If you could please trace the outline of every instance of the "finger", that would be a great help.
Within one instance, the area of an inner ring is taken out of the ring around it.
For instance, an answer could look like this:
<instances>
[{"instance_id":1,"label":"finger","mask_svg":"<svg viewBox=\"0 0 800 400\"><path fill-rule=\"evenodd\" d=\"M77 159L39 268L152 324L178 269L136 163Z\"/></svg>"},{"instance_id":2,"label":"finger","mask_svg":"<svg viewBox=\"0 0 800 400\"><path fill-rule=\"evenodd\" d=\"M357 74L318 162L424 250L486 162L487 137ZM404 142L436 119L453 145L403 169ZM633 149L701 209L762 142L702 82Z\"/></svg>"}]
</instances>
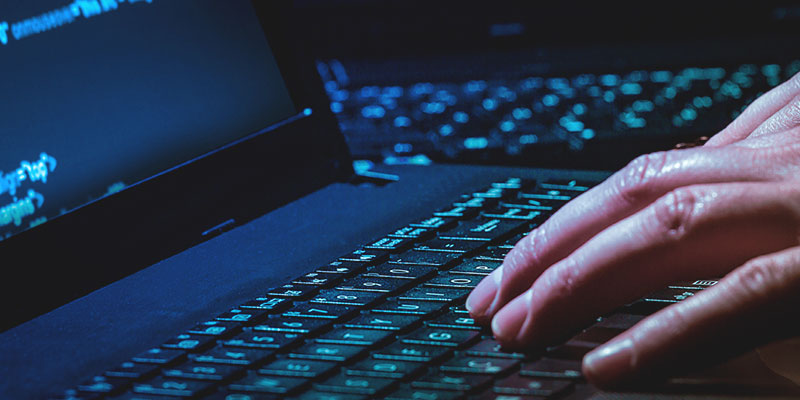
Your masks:
<instances>
[{"instance_id":1,"label":"finger","mask_svg":"<svg viewBox=\"0 0 800 400\"><path fill-rule=\"evenodd\" d=\"M800 95L797 95L763 122L754 130L750 136L755 137L761 136L767 134L781 132L791 129L800 125Z\"/></svg>"},{"instance_id":2,"label":"finger","mask_svg":"<svg viewBox=\"0 0 800 400\"><path fill-rule=\"evenodd\" d=\"M687 372L686 365L698 368L740 353L765 343L799 334L797 319L800 315L797 305L800 301L800 246L754 259L725 277L718 284L651 316L585 356L583 363L584 374L591 382L601 387L625 385L646 377L666 377Z\"/></svg>"},{"instance_id":3,"label":"finger","mask_svg":"<svg viewBox=\"0 0 800 400\"><path fill-rule=\"evenodd\" d=\"M529 289L502 308L492 320L492 328L499 341L510 348L549 345L601 315L676 281L722 275L753 257L797 245L797 207L790 201L800 199L800 186L780 183L729 183L685 187L672 191L641 211L603 231L566 258L545 271Z\"/></svg>"},{"instance_id":4,"label":"finger","mask_svg":"<svg viewBox=\"0 0 800 400\"><path fill-rule=\"evenodd\" d=\"M480 283L467 299L467 308L475 319L486 323L501 307L527 289L544 270L565 257L603 229L633 214L670 190L687 185L736 181L764 181L778 178L771 158L759 157L756 150L729 146L720 148L701 148L655 153L640 157L604 182L570 202L543 224L517 243L506 257L502 265Z\"/></svg>"},{"instance_id":5,"label":"finger","mask_svg":"<svg viewBox=\"0 0 800 400\"><path fill-rule=\"evenodd\" d=\"M761 124L791 101L794 97L800 94L800 72L788 80L777 86L758 98L751 104L733 121L724 129L709 139L705 146L710 147L717 146L721 146L737 142L749 136Z\"/></svg>"}]
</instances>

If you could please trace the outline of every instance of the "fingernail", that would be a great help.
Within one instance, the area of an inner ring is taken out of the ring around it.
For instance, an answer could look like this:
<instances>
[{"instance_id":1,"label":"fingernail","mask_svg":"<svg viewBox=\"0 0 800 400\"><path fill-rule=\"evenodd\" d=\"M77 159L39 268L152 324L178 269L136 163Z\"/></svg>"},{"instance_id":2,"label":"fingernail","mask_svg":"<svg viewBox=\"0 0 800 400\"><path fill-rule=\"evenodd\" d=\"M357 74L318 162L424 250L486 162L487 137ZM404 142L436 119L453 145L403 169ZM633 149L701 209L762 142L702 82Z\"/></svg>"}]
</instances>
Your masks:
<instances>
[{"instance_id":1,"label":"fingernail","mask_svg":"<svg viewBox=\"0 0 800 400\"><path fill-rule=\"evenodd\" d=\"M502 342L509 344L515 342L528 315L530 300L532 296L532 290L527 290L524 295L513 300L504 307L497 313L492 321L492 330L495 336Z\"/></svg>"},{"instance_id":2,"label":"fingernail","mask_svg":"<svg viewBox=\"0 0 800 400\"><path fill-rule=\"evenodd\" d=\"M597 384L604 385L612 384L616 382L633 371L633 341L629 338L612 342L598 348L587 354L584 358L584 371L593 382Z\"/></svg>"},{"instance_id":3,"label":"fingernail","mask_svg":"<svg viewBox=\"0 0 800 400\"><path fill-rule=\"evenodd\" d=\"M488 308L493 303L499 288L500 282L502 278L502 266L493 271L487 278L482 280L470 294L466 301L466 308L472 316L483 316L487 315Z\"/></svg>"}]
</instances>

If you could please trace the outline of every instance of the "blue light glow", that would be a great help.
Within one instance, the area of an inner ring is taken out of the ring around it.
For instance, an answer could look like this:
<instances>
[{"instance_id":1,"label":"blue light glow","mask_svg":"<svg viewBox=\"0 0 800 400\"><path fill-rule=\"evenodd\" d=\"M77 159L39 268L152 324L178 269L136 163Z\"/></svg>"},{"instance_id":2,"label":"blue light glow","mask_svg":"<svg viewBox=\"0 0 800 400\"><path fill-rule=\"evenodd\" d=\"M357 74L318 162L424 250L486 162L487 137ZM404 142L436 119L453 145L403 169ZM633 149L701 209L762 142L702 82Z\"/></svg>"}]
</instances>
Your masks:
<instances>
[{"instance_id":1,"label":"blue light glow","mask_svg":"<svg viewBox=\"0 0 800 400\"><path fill-rule=\"evenodd\" d=\"M556 106L559 102L559 97L553 94L548 94L544 96L543 95L542 102L545 106L551 107Z\"/></svg>"},{"instance_id":2,"label":"blue light glow","mask_svg":"<svg viewBox=\"0 0 800 400\"><path fill-rule=\"evenodd\" d=\"M462 123L467 123L469 120L469 115L461 111L458 111L453 114L453 119L455 122Z\"/></svg>"},{"instance_id":3,"label":"blue light glow","mask_svg":"<svg viewBox=\"0 0 800 400\"><path fill-rule=\"evenodd\" d=\"M520 120L528 119L531 118L532 114L531 110L527 108L517 108L512 111L512 115L515 119Z\"/></svg>"},{"instance_id":4,"label":"blue light glow","mask_svg":"<svg viewBox=\"0 0 800 400\"><path fill-rule=\"evenodd\" d=\"M411 124L411 120L407 117L403 116L399 116L394 119L394 126L397 127L409 127Z\"/></svg>"},{"instance_id":5,"label":"blue light glow","mask_svg":"<svg viewBox=\"0 0 800 400\"><path fill-rule=\"evenodd\" d=\"M362 108L362 114L363 118L374 119L378 119L384 117L385 113L385 109L381 106L377 105L369 105Z\"/></svg>"},{"instance_id":6,"label":"blue light glow","mask_svg":"<svg viewBox=\"0 0 800 400\"><path fill-rule=\"evenodd\" d=\"M600 79L601 85L609 87L618 85L620 78L618 75L611 74L601 75Z\"/></svg>"},{"instance_id":7,"label":"blue light glow","mask_svg":"<svg viewBox=\"0 0 800 400\"><path fill-rule=\"evenodd\" d=\"M488 139L484 137L471 137L464 139L464 147L468 149L482 149L488 147Z\"/></svg>"},{"instance_id":8,"label":"blue light glow","mask_svg":"<svg viewBox=\"0 0 800 400\"><path fill-rule=\"evenodd\" d=\"M454 131L453 127L449 124L444 124L446 125L442 125L439 129L439 134L443 136L447 136L451 135Z\"/></svg>"}]
</instances>

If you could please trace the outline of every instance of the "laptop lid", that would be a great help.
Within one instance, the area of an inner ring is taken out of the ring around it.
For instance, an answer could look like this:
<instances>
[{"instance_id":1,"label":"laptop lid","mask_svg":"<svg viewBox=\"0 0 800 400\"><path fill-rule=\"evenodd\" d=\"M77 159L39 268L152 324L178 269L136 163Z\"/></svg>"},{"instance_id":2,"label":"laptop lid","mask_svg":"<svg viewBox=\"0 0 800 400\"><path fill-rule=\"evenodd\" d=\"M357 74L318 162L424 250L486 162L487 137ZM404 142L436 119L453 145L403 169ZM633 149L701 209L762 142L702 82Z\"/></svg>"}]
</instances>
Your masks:
<instances>
[{"instance_id":1,"label":"laptop lid","mask_svg":"<svg viewBox=\"0 0 800 400\"><path fill-rule=\"evenodd\" d=\"M18 0L0 4L0 91L6 99L0 109L0 184L0 257L5 270L16 279L4 279L0 290L7 313L1 328L5 329L47 311L349 174L349 156L318 80L292 40L291 21L275 2L238 0L53 0L30 2Z\"/></svg>"}]
</instances>

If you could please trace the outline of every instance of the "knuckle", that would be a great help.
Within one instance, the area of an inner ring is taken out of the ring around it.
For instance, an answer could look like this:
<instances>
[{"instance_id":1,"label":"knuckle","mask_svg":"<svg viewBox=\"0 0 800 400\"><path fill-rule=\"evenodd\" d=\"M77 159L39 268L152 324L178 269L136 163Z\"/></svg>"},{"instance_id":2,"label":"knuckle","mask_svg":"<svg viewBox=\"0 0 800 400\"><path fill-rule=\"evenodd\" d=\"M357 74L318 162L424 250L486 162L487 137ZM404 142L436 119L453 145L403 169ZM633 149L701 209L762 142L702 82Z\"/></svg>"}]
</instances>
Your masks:
<instances>
[{"instance_id":1,"label":"knuckle","mask_svg":"<svg viewBox=\"0 0 800 400\"><path fill-rule=\"evenodd\" d=\"M620 195L624 200L630 204L634 204L638 203L642 200L650 197L655 191L655 182L662 172L669 159L669 152L657 152L639 156L632 161L622 170L616 183Z\"/></svg>"},{"instance_id":2,"label":"knuckle","mask_svg":"<svg viewBox=\"0 0 800 400\"><path fill-rule=\"evenodd\" d=\"M774 283L782 280L782 268L772 258L766 257L760 257L749 261L736 271L736 286L738 286L746 298L756 298L768 296L770 288Z\"/></svg>"},{"instance_id":3,"label":"knuckle","mask_svg":"<svg viewBox=\"0 0 800 400\"><path fill-rule=\"evenodd\" d=\"M504 261L504 268L508 267L508 271L512 273L521 269L531 266L539 265L541 261L541 255L546 245L549 235L543 226L532 231L516 244L513 249L509 252ZM511 279L511 274L505 274L503 279Z\"/></svg>"},{"instance_id":4,"label":"knuckle","mask_svg":"<svg viewBox=\"0 0 800 400\"><path fill-rule=\"evenodd\" d=\"M564 263L555 268L552 269L547 272L549 276L547 282L549 292L557 298L570 298L575 293L579 275L579 268L577 262L571 258L566 258Z\"/></svg>"},{"instance_id":5,"label":"knuckle","mask_svg":"<svg viewBox=\"0 0 800 400\"><path fill-rule=\"evenodd\" d=\"M686 234L690 227L698 206L698 198L692 189L685 188L681 188L670 191L653 204L653 211L656 222L656 228L659 235L665 234L669 237L678 239Z\"/></svg>"}]
</instances>

